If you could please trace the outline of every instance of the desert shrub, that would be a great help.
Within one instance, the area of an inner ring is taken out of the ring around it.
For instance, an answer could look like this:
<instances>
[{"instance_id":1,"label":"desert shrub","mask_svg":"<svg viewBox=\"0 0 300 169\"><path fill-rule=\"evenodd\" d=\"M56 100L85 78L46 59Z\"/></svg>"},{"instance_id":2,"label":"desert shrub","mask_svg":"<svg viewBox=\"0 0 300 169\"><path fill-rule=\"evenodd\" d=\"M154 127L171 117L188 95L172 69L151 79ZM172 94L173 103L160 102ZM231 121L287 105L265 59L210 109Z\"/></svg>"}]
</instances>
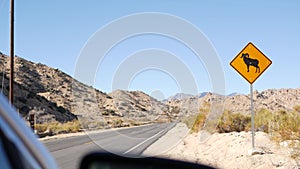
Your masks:
<instances>
[{"instance_id":1,"label":"desert shrub","mask_svg":"<svg viewBox=\"0 0 300 169\"><path fill-rule=\"evenodd\" d=\"M297 106L294 106L293 110L294 108L294 112L295 111L299 113L300 113L300 105L295 105Z\"/></svg>"},{"instance_id":2,"label":"desert shrub","mask_svg":"<svg viewBox=\"0 0 300 169\"><path fill-rule=\"evenodd\" d=\"M269 122L267 133L268 131L271 135L271 139L276 142L279 143L284 142L282 141L287 141L290 150L290 157L291 157L296 160L300 161L300 116L298 107L294 107L294 111L289 112L285 110L281 110L274 113L273 114L268 111L264 110L258 114L257 113L258 118L255 119L264 118L261 116L265 116L263 121L265 123ZM263 124L263 122L258 122L259 124Z\"/></svg>"},{"instance_id":3,"label":"desert shrub","mask_svg":"<svg viewBox=\"0 0 300 169\"><path fill-rule=\"evenodd\" d=\"M55 122L40 124L36 124L35 127L35 131L36 129L38 133L42 133L48 130L49 132L57 134L58 133L62 133L62 132L66 133L70 133L79 132L81 130L81 126L78 120L74 120L69 122L63 123Z\"/></svg>"},{"instance_id":4,"label":"desert shrub","mask_svg":"<svg viewBox=\"0 0 300 169\"><path fill-rule=\"evenodd\" d=\"M274 136L275 139L279 141L288 140L299 140L300 142L300 115L299 113L295 111L289 112L283 110L276 112L273 116L272 120L273 126L273 131L278 134Z\"/></svg>"},{"instance_id":5,"label":"desert shrub","mask_svg":"<svg viewBox=\"0 0 300 169\"><path fill-rule=\"evenodd\" d=\"M179 108L181 107L176 106L172 106L171 109L171 113L174 114L179 114L181 109Z\"/></svg>"},{"instance_id":6,"label":"desert shrub","mask_svg":"<svg viewBox=\"0 0 300 169\"><path fill-rule=\"evenodd\" d=\"M88 130L103 129L108 127L108 122L107 124L106 120L102 119L96 119L98 120L88 117L80 117L79 120L80 124L82 128Z\"/></svg>"},{"instance_id":7,"label":"desert shrub","mask_svg":"<svg viewBox=\"0 0 300 169\"><path fill-rule=\"evenodd\" d=\"M290 155L291 157L292 158L299 162L300 162L300 141L298 140L292 140L294 141L290 142L289 146L291 149Z\"/></svg>"},{"instance_id":8,"label":"desert shrub","mask_svg":"<svg viewBox=\"0 0 300 169\"><path fill-rule=\"evenodd\" d=\"M121 119L114 119L112 122L112 127L122 127L123 120Z\"/></svg>"},{"instance_id":9,"label":"desert shrub","mask_svg":"<svg viewBox=\"0 0 300 169\"><path fill-rule=\"evenodd\" d=\"M192 128L195 122L196 117L197 119L197 114L194 114L186 116L181 119L181 122L186 124L186 125L190 130Z\"/></svg>"},{"instance_id":10,"label":"desert shrub","mask_svg":"<svg viewBox=\"0 0 300 169\"><path fill-rule=\"evenodd\" d=\"M79 121L83 129L88 129L88 125L90 122L90 120L86 117L81 117L80 116Z\"/></svg>"},{"instance_id":11,"label":"desert shrub","mask_svg":"<svg viewBox=\"0 0 300 169\"><path fill-rule=\"evenodd\" d=\"M274 126L278 127L274 129L275 131L275 135L274 133L272 139L278 142L288 141L290 150L291 150L290 155L294 160L300 161L300 116L299 112L294 111L290 112L281 111L276 113L274 117L274 122L276 125Z\"/></svg>"},{"instance_id":12,"label":"desert shrub","mask_svg":"<svg viewBox=\"0 0 300 169\"><path fill-rule=\"evenodd\" d=\"M300 106L295 106L293 111L281 110L276 112L272 112L266 109L261 109L257 111L254 117L254 123L256 131L262 131L270 134L272 140L278 143L285 141L289 142L289 147L291 150L290 156L296 160L300 160L300 115L299 110L300 112ZM229 111L225 111L219 121L218 126L218 132L223 133L237 131L235 132L245 131L249 131L251 128L251 117L249 116L243 115L239 113L233 113Z\"/></svg>"},{"instance_id":13,"label":"desert shrub","mask_svg":"<svg viewBox=\"0 0 300 169\"><path fill-rule=\"evenodd\" d=\"M103 111L101 114L105 116L108 116L110 114L106 111Z\"/></svg>"},{"instance_id":14,"label":"desert shrub","mask_svg":"<svg viewBox=\"0 0 300 169\"><path fill-rule=\"evenodd\" d=\"M204 102L203 102L199 109L200 114L201 113L205 113L206 114L210 111L211 105L212 104L206 101Z\"/></svg>"},{"instance_id":15,"label":"desert shrub","mask_svg":"<svg viewBox=\"0 0 300 169\"><path fill-rule=\"evenodd\" d=\"M186 117L182 119L182 122L186 124L189 129L191 129L191 133L198 132L202 129L206 120L207 115L210 110L210 108L211 104L208 102L203 102L201 106L199 108L199 113L197 114L193 114Z\"/></svg>"},{"instance_id":16,"label":"desert shrub","mask_svg":"<svg viewBox=\"0 0 300 169\"><path fill-rule=\"evenodd\" d=\"M131 119L126 119L126 122L131 126L137 126L142 125L145 123L143 122L138 121Z\"/></svg>"},{"instance_id":17,"label":"desert shrub","mask_svg":"<svg viewBox=\"0 0 300 169\"><path fill-rule=\"evenodd\" d=\"M107 127L107 125L106 121L97 121L97 127L98 129L102 129Z\"/></svg>"},{"instance_id":18,"label":"desert shrub","mask_svg":"<svg viewBox=\"0 0 300 169\"><path fill-rule=\"evenodd\" d=\"M295 138L300 138L300 114L295 111L291 112L288 112L284 110L281 110L275 113L273 113L266 109L260 109L255 113L254 120L255 131L262 131L267 133L271 132L276 135L282 138L283 140ZM240 131L247 131L251 130L251 117L238 113L233 113L229 111L225 110L218 124L218 129L221 133L225 132Z\"/></svg>"},{"instance_id":19,"label":"desert shrub","mask_svg":"<svg viewBox=\"0 0 300 169\"><path fill-rule=\"evenodd\" d=\"M249 130L251 122L251 117L238 113L233 113L229 111L226 110L221 117L217 126L217 128L218 132L223 133L234 132L234 131L238 132L242 131Z\"/></svg>"},{"instance_id":20,"label":"desert shrub","mask_svg":"<svg viewBox=\"0 0 300 169\"><path fill-rule=\"evenodd\" d=\"M272 112L266 109L262 109L258 110L255 114L254 119L254 124L256 131L262 131L268 133L269 131L270 122L271 124L272 122L273 115Z\"/></svg>"},{"instance_id":21,"label":"desert shrub","mask_svg":"<svg viewBox=\"0 0 300 169\"><path fill-rule=\"evenodd\" d=\"M205 122L206 118L206 114L202 113L199 113L196 117L196 118L192 126L191 131L192 132L199 132L203 126Z\"/></svg>"},{"instance_id":22,"label":"desert shrub","mask_svg":"<svg viewBox=\"0 0 300 169\"><path fill-rule=\"evenodd\" d=\"M70 122L68 122L64 125L62 125L66 128L63 128L67 131L72 132L77 132L81 131L81 126L78 120L74 120Z\"/></svg>"},{"instance_id":23,"label":"desert shrub","mask_svg":"<svg viewBox=\"0 0 300 169\"><path fill-rule=\"evenodd\" d=\"M45 132L47 129L48 125L46 124L35 124L34 128L35 126L35 130L39 131L37 132L40 133Z\"/></svg>"}]
</instances>

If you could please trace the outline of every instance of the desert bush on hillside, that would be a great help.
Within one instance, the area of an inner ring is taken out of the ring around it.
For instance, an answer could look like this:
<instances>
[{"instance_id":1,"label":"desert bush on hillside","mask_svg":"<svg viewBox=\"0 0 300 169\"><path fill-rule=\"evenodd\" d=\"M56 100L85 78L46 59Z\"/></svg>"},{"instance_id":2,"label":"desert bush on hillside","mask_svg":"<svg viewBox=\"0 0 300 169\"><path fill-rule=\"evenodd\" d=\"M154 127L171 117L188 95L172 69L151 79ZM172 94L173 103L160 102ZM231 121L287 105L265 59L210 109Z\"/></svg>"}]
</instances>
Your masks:
<instances>
[{"instance_id":1,"label":"desert bush on hillside","mask_svg":"<svg viewBox=\"0 0 300 169\"><path fill-rule=\"evenodd\" d=\"M279 140L277 141L292 140L298 140L300 141L300 113L295 111L289 112L282 110L275 113L272 118L272 132L274 132L274 139Z\"/></svg>"},{"instance_id":2,"label":"desert bush on hillside","mask_svg":"<svg viewBox=\"0 0 300 169\"><path fill-rule=\"evenodd\" d=\"M262 131L268 133L269 131L269 129L272 123L273 113L270 111L266 109L262 109L258 110L255 114L254 118L254 122L255 130L258 131Z\"/></svg>"},{"instance_id":3,"label":"desert bush on hillside","mask_svg":"<svg viewBox=\"0 0 300 169\"><path fill-rule=\"evenodd\" d=\"M81 131L81 126L78 120L72 120L74 121L63 123L55 122L40 124L35 124L35 130L39 133L49 132L54 134L65 133L72 133Z\"/></svg>"},{"instance_id":4,"label":"desert bush on hillside","mask_svg":"<svg viewBox=\"0 0 300 169\"><path fill-rule=\"evenodd\" d=\"M191 133L198 132L202 129L205 123L205 121L210 110L210 108L211 104L209 102L205 102L200 106L199 111L199 113L197 114L193 114L186 117L181 120L182 122L186 124L189 129L191 129Z\"/></svg>"},{"instance_id":5,"label":"desert bush on hillside","mask_svg":"<svg viewBox=\"0 0 300 169\"><path fill-rule=\"evenodd\" d=\"M300 161L300 115L299 111L298 111L300 107L294 107L294 111L290 111L282 110L276 112L272 112L266 109L261 109L256 112L254 118L254 125L256 131L262 131L271 134L271 139L278 143L288 142L288 146L290 150L290 156L295 159ZM236 131L238 132L243 131L247 131L251 130L251 117L247 116L237 113L232 113L229 111L225 111L222 116L219 122L218 126L219 132L231 132Z\"/></svg>"},{"instance_id":6,"label":"desert bush on hillside","mask_svg":"<svg viewBox=\"0 0 300 169\"><path fill-rule=\"evenodd\" d=\"M294 112L295 111L299 113L300 113L300 105L295 105L297 106L294 106L293 110L294 108Z\"/></svg>"},{"instance_id":7,"label":"desert bush on hillside","mask_svg":"<svg viewBox=\"0 0 300 169\"><path fill-rule=\"evenodd\" d=\"M206 114L202 113L199 113L196 117L195 121L191 129L191 132L195 132L195 133L200 131L204 124L206 119Z\"/></svg>"},{"instance_id":8,"label":"desert bush on hillside","mask_svg":"<svg viewBox=\"0 0 300 169\"><path fill-rule=\"evenodd\" d=\"M288 143L288 146L290 150L290 156L294 159L300 162L300 115L298 107L291 112L289 112L282 110L275 113L272 118L272 123L273 125L271 129L272 139L279 143L286 142Z\"/></svg>"},{"instance_id":9,"label":"desert bush on hillside","mask_svg":"<svg viewBox=\"0 0 300 169\"><path fill-rule=\"evenodd\" d=\"M96 120L88 117L80 117L79 120L80 124L83 129L90 130L101 129L108 128L108 124L107 123L104 119L100 119Z\"/></svg>"},{"instance_id":10,"label":"desert bush on hillside","mask_svg":"<svg viewBox=\"0 0 300 169\"><path fill-rule=\"evenodd\" d=\"M285 110L281 110L274 113L266 109L260 109L255 113L254 120L255 131L261 131L275 135L282 140L293 140L295 139L300 140L300 114L296 111L288 112ZM218 127L219 132L229 132L238 131L236 132L243 131L247 131L251 130L251 116L243 115L239 113L233 113L227 110L225 110L219 122Z\"/></svg>"},{"instance_id":11,"label":"desert bush on hillside","mask_svg":"<svg viewBox=\"0 0 300 169\"><path fill-rule=\"evenodd\" d=\"M130 118L125 120L127 121L126 122L131 126L137 126L142 125L145 123L138 121L134 120Z\"/></svg>"},{"instance_id":12,"label":"desert bush on hillside","mask_svg":"<svg viewBox=\"0 0 300 169\"><path fill-rule=\"evenodd\" d=\"M186 115L188 116L182 118L181 121L182 123L186 124L186 126L190 129L194 126L195 120L196 119L197 119L198 114L194 114L190 115Z\"/></svg>"},{"instance_id":13,"label":"desert bush on hillside","mask_svg":"<svg viewBox=\"0 0 300 169\"><path fill-rule=\"evenodd\" d=\"M112 122L112 126L113 128L118 127L122 127L123 121L122 119L114 119Z\"/></svg>"},{"instance_id":14,"label":"desert bush on hillside","mask_svg":"<svg viewBox=\"0 0 300 169\"><path fill-rule=\"evenodd\" d=\"M261 109L255 112L254 121L255 131L262 131L271 134L271 139L278 143L287 142L290 149L291 150L290 155L293 158L300 161L300 106L295 106L293 111L280 110L276 112L272 112L266 109ZM251 115L244 115L240 113L233 113L229 110L225 110L218 122L217 128L217 132L222 133L234 132L249 131L251 130ZM199 132L203 126L206 120L207 116L207 112L209 112L208 106L206 107L202 107L199 109L200 113L195 115L191 115L183 119L182 122L186 123L191 130L191 132Z\"/></svg>"},{"instance_id":15,"label":"desert bush on hillside","mask_svg":"<svg viewBox=\"0 0 300 169\"><path fill-rule=\"evenodd\" d=\"M291 149L292 151L290 153L291 158L295 159L297 162L300 162L300 142L299 140L297 141L294 140L294 142L293 140L289 146L293 149Z\"/></svg>"},{"instance_id":16,"label":"desert bush on hillside","mask_svg":"<svg viewBox=\"0 0 300 169\"><path fill-rule=\"evenodd\" d=\"M294 107L294 110L289 112L285 110L281 110L276 112L272 112L266 109L260 109L255 113L254 120L255 131L261 131L269 133L273 136L278 140L300 140L300 105ZM229 110L225 110L218 122L217 128L217 132L223 133L232 132L248 131L251 130L251 115L244 115L240 113L233 113ZM210 107L209 103L204 103L199 110L200 113L195 115L191 115L184 118L182 120L191 130L193 132L198 132L203 126L207 117L208 112Z\"/></svg>"},{"instance_id":17,"label":"desert bush on hillside","mask_svg":"<svg viewBox=\"0 0 300 169\"><path fill-rule=\"evenodd\" d=\"M179 114L181 110L180 107L176 106L171 106L171 113L174 114Z\"/></svg>"},{"instance_id":18,"label":"desert bush on hillside","mask_svg":"<svg viewBox=\"0 0 300 169\"><path fill-rule=\"evenodd\" d=\"M237 131L235 132L247 131L250 129L251 119L251 117L238 113L232 113L231 111L225 110L218 123L217 128L219 133L225 133L232 132Z\"/></svg>"},{"instance_id":19,"label":"desert bush on hillside","mask_svg":"<svg viewBox=\"0 0 300 169\"><path fill-rule=\"evenodd\" d=\"M34 125L35 131L36 129L38 133L42 133L46 131L49 125L50 124L46 125L48 124L36 124Z\"/></svg>"}]
</instances>

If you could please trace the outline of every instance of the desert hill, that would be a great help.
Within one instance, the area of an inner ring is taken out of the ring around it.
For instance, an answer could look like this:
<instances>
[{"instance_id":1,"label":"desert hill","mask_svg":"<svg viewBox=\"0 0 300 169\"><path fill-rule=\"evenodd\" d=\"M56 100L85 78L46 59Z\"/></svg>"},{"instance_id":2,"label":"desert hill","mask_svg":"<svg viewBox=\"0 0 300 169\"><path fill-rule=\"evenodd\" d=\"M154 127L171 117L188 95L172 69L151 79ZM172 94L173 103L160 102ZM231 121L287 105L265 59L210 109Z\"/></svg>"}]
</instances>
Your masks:
<instances>
[{"instance_id":1,"label":"desert hill","mask_svg":"<svg viewBox=\"0 0 300 169\"><path fill-rule=\"evenodd\" d=\"M90 129L97 128L118 127L131 125L135 125L159 121L169 121L173 118L168 117L171 115L167 105L156 100L142 92L138 91L131 92L127 91L117 91L107 94L80 82L60 70L52 68L40 63L34 63L19 57L15 57L15 76L14 105L23 117L28 117L28 113L35 112L37 118L37 123L47 123L57 121L61 123L78 119L82 121L85 127ZM0 52L0 79L3 79L1 85L4 94L8 96L9 82L9 58Z\"/></svg>"},{"instance_id":2,"label":"desert hill","mask_svg":"<svg viewBox=\"0 0 300 169\"><path fill-rule=\"evenodd\" d=\"M182 98L184 99L177 99L173 97L165 102L169 105L181 107L181 110L186 112L193 113L191 114L199 112L199 107L205 103L215 104L222 105L224 110L228 110L234 113L239 113L249 115L250 113L250 95L235 94L226 96L223 96L216 94L208 92L202 97L196 96L198 95L187 97ZM269 89L264 91L258 92L256 89L253 93L254 111L257 111L261 109L266 109L275 112L281 110L291 111L296 106L300 105L300 87L295 89Z\"/></svg>"},{"instance_id":3,"label":"desert hill","mask_svg":"<svg viewBox=\"0 0 300 169\"><path fill-rule=\"evenodd\" d=\"M24 117L28 116L29 112L33 111L36 112L37 118L37 123L43 123L50 122L54 120L61 122L69 121L73 120L77 118L75 114L71 113L69 110L50 99L44 98L43 93L49 92L55 93L55 89L50 89L50 86L45 85L41 82L43 78L47 78L52 79L50 74L45 76L41 75L41 70L37 69L43 65L33 63L17 57L15 60L15 73L14 98L14 104L20 114ZM3 93L8 96L9 84L9 70L8 57L0 53L0 68L1 72L0 76L1 80L1 89L3 89Z\"/></svg>"}]
</instances>

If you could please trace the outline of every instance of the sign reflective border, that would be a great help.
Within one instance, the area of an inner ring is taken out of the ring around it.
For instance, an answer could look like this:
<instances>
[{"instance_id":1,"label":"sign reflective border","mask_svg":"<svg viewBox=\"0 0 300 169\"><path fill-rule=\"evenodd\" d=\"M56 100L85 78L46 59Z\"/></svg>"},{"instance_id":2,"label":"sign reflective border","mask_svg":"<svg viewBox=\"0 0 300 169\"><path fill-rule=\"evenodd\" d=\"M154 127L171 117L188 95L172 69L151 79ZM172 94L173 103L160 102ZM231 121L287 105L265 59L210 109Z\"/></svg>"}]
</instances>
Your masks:
<instances>
[{"instance_id":1,"label":"sign reflective border","mask_svg":"<svg viewBox=\"0 0 300 169\"><path fill-rule=\"evenodd\" d=\"M230 63L231 66L243 77L251 84L253 84L256 80L272 63L272 61L266 56L256 47L250 41L244 48Z\"/></svg>"}]
</instances>

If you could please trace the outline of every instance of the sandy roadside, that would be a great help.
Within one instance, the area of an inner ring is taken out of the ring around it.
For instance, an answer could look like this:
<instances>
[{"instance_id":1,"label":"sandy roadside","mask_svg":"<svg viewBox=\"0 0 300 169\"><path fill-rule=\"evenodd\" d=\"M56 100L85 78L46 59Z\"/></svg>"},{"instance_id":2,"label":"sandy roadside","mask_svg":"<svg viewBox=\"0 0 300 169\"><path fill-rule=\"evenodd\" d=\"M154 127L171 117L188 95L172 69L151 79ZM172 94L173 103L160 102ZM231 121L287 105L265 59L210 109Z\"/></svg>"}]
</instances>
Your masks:
<instances>
[{"instance_id":1,"label":"sandy roadside","mask_svg":"<svg viewBox=\"0 0 300 169\"><path fill-rule=\"evenodd\" d=\"M200 142L201 133L189 134L187 136L188 130L183 124L177 124L177 126L172 129L165 135L147 149L143 154L147 156L157 156L182 160L205 164L220 168L229 169L233 168L238 169L252 168L269 169L275 168L284 169L300 169L300 163L290 158L291 150L285 147L281 147L270 140L270 138L268 134L261 132L255 132L255 147L261 150L261 154L250 155L248 151L252 149L251 132L236 132L220 134L218 133L212 135L204 142Z\"/></svg>"}]
</instances>

